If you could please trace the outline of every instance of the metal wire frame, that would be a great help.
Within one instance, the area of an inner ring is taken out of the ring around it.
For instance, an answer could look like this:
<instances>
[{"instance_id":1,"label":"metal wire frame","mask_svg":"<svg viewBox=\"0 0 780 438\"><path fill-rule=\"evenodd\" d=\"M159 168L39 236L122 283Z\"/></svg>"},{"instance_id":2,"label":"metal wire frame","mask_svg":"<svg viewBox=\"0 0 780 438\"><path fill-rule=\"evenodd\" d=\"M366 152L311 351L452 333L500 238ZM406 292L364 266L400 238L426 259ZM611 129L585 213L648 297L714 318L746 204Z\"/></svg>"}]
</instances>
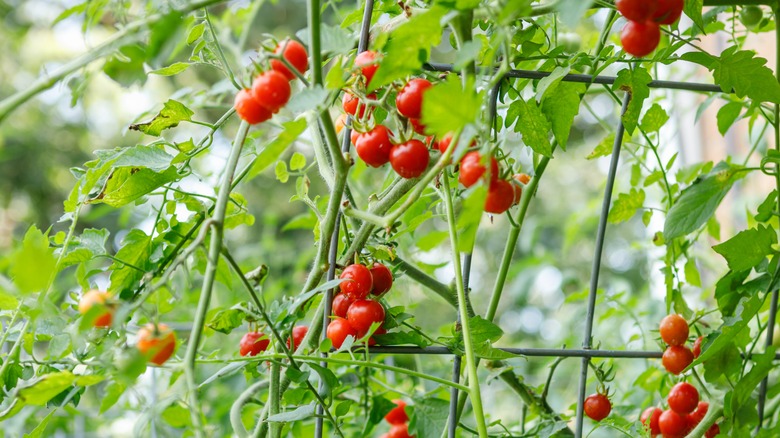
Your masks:
<instances>
[{"instance_id":1,"label":"metal wire frame","mask_svg":"<svg viewBox=\"0 0 780 438\"><path fill-rule=\"evenodd\" d=\"M583 426L583 406L587 384L589 361L593 358L636 359L655 359L663 357L660 351L592 350L592 332L598 288L598 281L608 216L624 130L621 116L617 129L598 227L595 253L593 262L583 345L581 349L513 348L501 348L501 350L522 356L535 357L578 357L582 359L578 391L575 437L581 438ZM652 88L712 93L717 92L732 93L712 84L652 80L647 86ZM368 349L369 354L382 354L401 355L405 354L440 355L453 355L447 347L401 347L375 347ZM357 53L367 50L371 19L374 5L374 0L366 0ZM580 74L567 74L561 80L565 82L610 85L615 83L617 77ZM328 281L334 278L340 227L336 226L331 237L329 260ZM448 436L454 438L457 424L457 410L458 390L452 389L448 422ZM550 76L549 72L521 70L511 70L505 74L505 78L516 78L537 80ZM772 328L775 324L778 305L778 293L774 290L768 324L767 346L772 344ZM767 377L761 383L758 402L759 417L762 421L767 389ZM465 254L463 274L464 288L468 291L471 262L471 254ZM315 432L315 438L323 438L323 424L322 407L318 405ZM431 71L450 72L454 70L452 64L428 63L424 67ZM460 380L461 360L459 355L454 355L452 379L456 384ZM324 327L328 324L333 290L327 290L325 300ZM341 150L348 153L350 146L350 127L349 118ZM491 117L495 117L497 92L491 94ZM625 113L630 100L630 94L626 93L622 107L621 115ZM481 73L490 73L491 69L481 69ZM356 347L356 351L364 351L363 347ZM774 357L780 360L780 352ZM324 361L321 366L328 367ZM323 329L323 340L326 335Z\"/></svg>"}]
</instances>

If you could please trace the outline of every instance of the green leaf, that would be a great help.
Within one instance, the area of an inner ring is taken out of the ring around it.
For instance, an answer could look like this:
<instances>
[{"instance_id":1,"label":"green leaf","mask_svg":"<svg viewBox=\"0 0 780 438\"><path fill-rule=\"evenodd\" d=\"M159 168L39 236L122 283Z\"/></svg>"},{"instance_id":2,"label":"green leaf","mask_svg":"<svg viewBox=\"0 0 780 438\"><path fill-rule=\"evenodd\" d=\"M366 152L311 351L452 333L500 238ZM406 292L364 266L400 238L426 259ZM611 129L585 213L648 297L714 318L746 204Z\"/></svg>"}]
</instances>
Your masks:
<instances>
[{"instance_id":1,"label":"green leaf","mask_svg":"<svg viewBox=\"0 0 780 438\"><path fill-rule=\"evenodd\" d=\"M611 155L614 146L615 138L615 134L610 134L606 136L586 158L586 159L590 160L602 157Z\"/></svg>"},{"instance_id":2,"label":"green leaf","mask_svg":"<svg viewBox=\"0 0 780 438\"><path fill-rule=\"evenodd\" d=\"M105 246L110 233L107 229L85 229L81 235L73 238L66 254L63 258L61 264L63 268L74 264L88 261L96 256L105 255L106 251Z\"/></svg>"},{"instance_id":3,"label":"green leaf","mask_svg":"<svg viewBox=\"0 0 780 438\"><path fill-rule=\"evenodd\" d=\"M113 80L126 88L136 83L143 84L146 80L147 76L144 67L144 62L146 58L146 53L143 47L138 44L131 44L120 48L104 65L103 72Z\"/></svg>"},{"instance_id":4,"label":"green leaf","mask_svg":"<svg viewBox=\"0 0 780 438\"><path fill-rule=\"evenodd\" d=\"M479 184L472 189L468 190L464 193L465 197L462 202L462 208L458 215L456 226L458 233L458 241L459 251L466 252L471 252L474 247L478 226L483 216L487 190L484 184Z\"/></svg>"},{"instance_id":5,"label":"green leaf","mask_svg":"<svg viewBox=\"0 0 780 438\"><path fill-rule=\"evenodd\" d=\"M99 410L99 414L102 414L112 407L118 401L120 396L125 392L126 388L123 384L116 382L111 382L104 388L103 397L101 401Z\"/></svg>"},{"instance_id":6,"label":"green leaf","mask_svg":"<svg viewBox=\"0 0 780 438\"><path fill-rule=\"evenodd\" d=\"M40 422L31 432L24 435L24 438L40 438L43 434L47 427L51 419L56 412L53 408Z\"/></svg>"},{"instance_id":7,"label":"green leaf","mask_svg":"<svg viewBox=\"0 0 780 438\"><path fill-rule=\"evenodd\" d=\"M160 136L163 130L175 127L182 121L190 121L194 112L181 103L170 98L164 105L163 109L150 121L143 123L130 125L128 129L140 131L151 136Z\"/></svg>"},{"instance_id":8,"label":"green leaf","mask_svg":"<svg viewBox=\"0 0 780 438\"><path fill-rule=\"evenodd\" d=\"M774 229L769 225L760 224L755 228L740 232L730 239L722 243L712 247L715 251L723 256L726 260L730 269L734 271L741 271L748 270L752 268L765 260L767 256L774 253L772 246L777 243L777 235Z\"/></svg>"},{"instance_id":9,"label":"green leaf","mask_svg":"<svg viewBox=\"0 0 780 438\"><path fill-rule=\"evenodd\" d=\"M552 146L549 137L549 132L552 127L550 123L543 113L541 109L535 101L526 102L521 98L519 98L509 106L507 117L507 122L516 119L515 131L521 133L523 142L537 153L548 157L552 157Z\"/></svg>"},{"instance_id":10,"label":"green leaf","mask_svg":"<svg viewBox=\"0 0 780 438\"><path fill-rule=\"evenodd\" d=\"M390 411L396 407L396 404L382 396L373 396L372 399L371 408L369 412L368 420L364 425L361 436L369 436L375 425L380 424L383 420L385 415L387 415Z\"/></svg>"},{"instance_id":11,"label":"green leaf","mask_svg":"<svg viewBox=\"0 0 780 438\"><path fill-rule=\"evenodd\" d=\"M641 126L642 129L647 132L656 132L668 122L669 117L666 111L658 104L653 104L646 112L642 119Z\"/></svg>"},{"instance_id":12,"label":"green leaf","mask_svg":"<svg viewBox=\"0 0 780 438\"><path fill-rule=\"evenodd\" d=\"M409 427L410 433L420 437L437 437L441 436L446 426L448 417L449 403L445 400L432 397L414 399L414 409L410 421Z\"/></svg>"},{"instance_id":13,"label":"green leaf","mask_svg":"<svg viewBox=\"0 0 780 438\"><path fill-rule=\"evenodd\" d=\"M740 116L743 106L740 102L730 102L721 107L717 114L717 123L719 132L724 135Z\"/></svg>"},{"instance_id":14,"label":"green leaf","mask_svg":"<svg viewBox=\"0 0 780 438\"><path fill-rule=\"evenodd\" d=\"M743 176L745 172L737 172L738 168L722 163L715 168L714 172L696 182L684 190L669 212L667 216L663 233L665 239L668 243L673 239L684 236L696 230L710 219L721 202L736 180Z\"/></svg>"},{"instance_id":15,"label":"green leaf","mask_svg":"<svg viewBox=\"0 0 780 438\"><path fill-rule=\"evenodd\" d=\"M539 81L536 87L536 102L541 103L548 90L553 88L560 83L563 77L570 73L571 68L567 66L568 67L556 67L550 74Z\"/></svg>"},{"instance_id":16,"label":"green leaf","mask_svg":"<svg viewBox=\"0 0 780 438\"><path fill-rule=\"evenodd\" d=\"M247 315L242 309L214 309L208 313L212 314L206 325L208 327L213 330L226 334L230 334L235 329L242 325Z\"/></svg>"},{"instance_id":17,"label":"green leaf","mask_svg":"<svg viewBox=\"0 0 780 438\"><path fill-rule=\"evenodd\" d=\"M33 226L27 230L22 243L22 247L16 250L10 259L11 268L10 272L12 279L20 292L25 293L41 292L46 288L55 273L56 261L53 251L49 246L48 238L37 227Z\"/></svg>"},{"instance_id":18,"label":"green leaf","mask_svg":"<svg viewBox=\"0 0 780 438\"><path fill-rule=\"evenodd\" d=\"M331 98L330 92L319 85L305 88L304 90L295 93L285 107L293 113L301 113L307 111L312 111L319 112L325 109Z\"/></svg>"},{"instance_id":19,"label":"green leaf","mask_svg":"<svg viewBox=\"0 0 780 438\"><path fill-rule=\"evenodd\" d=\"M287 169L287 165L282 161L278 161L275 166L274 172L277 180L282 183L286 183L289 179L289 173Z\"/></svg>"},{"instance_id":20,"label":"green leaf","mask_svg":"<svg viewBox=\"0 0 780 438\"><path fill-rule=\"evenodd\" d=\"M333 390L334 388L338 388L340 384L339 378L328 368L313 363L309 363L308 366L311 368L319 375L321 383L323 383L323 387L321 391L320 390L320 395L324 397L329 395Z\"/></svg>"},{"instance_id":21,"label":"green leaf","mask_svg":"<svg viewBox=\"0 0 780 438\"><path fill-rule=\"evenodd\" d=\"M299 152L295 152L290 160L290 170L294 171L302 169L306 166L306 157Z\"/></svg>"},{"instance_id":22,"label":"green leaf","mask_svg":"<svg viewBox=\"0 0 780 438\"><path fill-rule=\"evenodd\" d=\"M326 24L322 24L320 33L321 37L321 48L323 52L334 54L347 54L356 44L356 38L350 33L347 30L337 26L331 26ZM304 41L307 41L308 34L308 30L306 30L306 38L300 38Z\"/></svg>"},{"instance_id":23,"label":"green leaf","mask_svg":"<svg viewBox=\"0 0 780 438\"><path fill-rule=\"evenodd\" d=\"M777 201L778 191L774 189L760 205L757 210L758 214L754 217L757 222L767 222L773 217L773 213L777 207Z\"/></svg>"},{"instance_id":24,"label":"green leaf","mask_svg":"<svg viewBox=\"0 0 780 438\"><path fill-rule=\"evenodd\" d=\"M432 46L436 46L441 42L442 28L441 20L448 9L438 6L434 6L424 12L415 14L405 23L392 32L383 48L384 56L370 84L370 91L388 85L394 81L419 72L424 62L428 60L430 52Z\"/></svg>"},{"instance_id":25,"label":"green leaf","mask_svg":"<svg viewBox=\"0 0 780 438\"><path fill-rule=\"evenodd\" d=\"M608 220L612 223L619 223L624 222L632 218L636 214L637 210L643 207L645 199L645 194L644 190L632 188L629 193L622 193L618 195L618 199L614 203L609 213Z\"/></svg>"},{"instance_id":26,"label":"green leaf","mask_svg":"<svg viewBox=\"0 0 780 438\"><path fill-rule=\"evenodd\" d=\"M180 179L180 175L175 167L172 166L162 173L158 173L152 170L146 168L130 167L118 167L110 174L101 192L96 196L88 201L90 203L104 203L115 208L118 208L136 200L148 194L167 183Z\"/></svg>"},{"instance_id":27,"label":"green leaf","mask_svg":"<svg viewBox=\"0 0 780 438\"><path fill-rule=\"evenodd\" d=\"M712 71L716 82L724 92L734 91L737 96L741 98L746 96L757 102L765 102L780 103L780 86L773 73L766 65L767 60L756 56L755 52L740 50L736 45L724 50L720 57L703 54L695 55L684 55L683 59L700 64Z\"/></svg>"},{"instance_id":28,"label":"green leaf","mask_svg":"<svg viewBox=\"0 0 780 438\"><path fill-rule=\"evenodd\" d=\"M283 123L283 130L276 136L274 140L263 149L256 158L249 172L248 177L252 178L256 176L270 165L278 160L281 155L303 132L307 128L307 123L304 118Z\"/></svg>"},{"instance_id":29,"label":"green leaf","mask_svg":"<svg viewBox=\"0 0 780 438\"><path fill-rule=\"evenodd\" d=\"M702 15L703 4L703 0L686 0L684 4L684 12L700 29L704 30L705 28Z\"/></svg>"},{"instance_id":30,"label":"green leaf","mask_svg":"<svg viewBox=\"0 0 780 438\"><path fill-rule=\"evenodd\" d=\"M735 315L723 318L723 323L716 332L717 336L710 342L708 342L703 346L701 355L692 364L689 368L706 361L723 349L731 345L735 337L747 328L749 322L753 319L760 309L763 303L763 300L760 294L755 294L750 297L744 298L739 302L735 311ZM708 338L710 340L711 334Z\"/></svg>"},{"instance_id":31,"label":"green leaf","mask_svg":"<svg viewBox=\"0 0 780 438\"><path fill-rule=\"evenodd\" d=\"M115 255L115 260L110 269L112 271L110 275L111 284L108 290L114 293L120 293L126 289L135 288L143 277L150 265L150 258L152 250L151 237L147 235L142 231L138 229L132 229L125 237L122 243L123 245Z\"/></svg>"},{"instance_id":32,"label":"green leaf","mask_svg":"<svg viewBox=\"0 0 780 438\"><path fill-rule=\"evenodd\" d=\"M311 418L315 412L315 403L310 404L301 406L294 410L273 415L269 416L265 421L272 422L291 422L303 420Z\"/></svg>"},{"instance_id":33,"label":"green leaf","mask_svg":"<svg viewBox=\"0 0 780 438\"><path fill-rule=\"evenodd\" d=\"M555 4L555 7L559 14L561 20L568 28L575 29L587 11L591 6L592 2L579 0L563 0Z\"/></svg>"},{"instance_id":34,"label":"green leaf","mask_svg":"<svg viewBox=\"0 0 780 438\"><path fill-rule=\"evenodd\" d=\"M161 417L166 423L175 428L185 428L192 425L188 409L181 405L181 403L175 402L171 404L162 412Z\"/></svg>"},{"instance_id":35,"label":"green leaf","mask_svg":"<svg viewBox=\"0 0 780 438\"><path fill-rule=\"evenodd\" d=\"M684 271L686 280L691 286L701 287L701 281L698 268L697 268L695 259L690 257L687 261L684 267Z\"/></svg>"},{"instance_id":36,"label":"green leaf","mask_svg":"<svg viewBox=\"0 0 780 438\"><path fill-rule=\"evenodd\" d=\"M428 131L442 137L450 133L461 131L466 125L476 122L479 118L482 100L470 82L465 89L457 75L449 75L446 80L433 86L426 91L422 106L422 120Z\"/></svg>"},{"instance_id":37,"label":"green leaf","mask_svg":"<svg viewBox=\"0 0 780 438\"><path fill-rule=\"evenodd\" d=\"M548 89L544 96L542 103L542 111L550 122L552 126L553 134L563 150L565 150L573 122L575 117L579 112L581 97L586 85L566 82L566 83L561 82Z\"/></svg>"},{"instance_id":38,"label":"green leaf","mask_svg":"<svg viewBox=\"0 0 780 438\"><path fill-rule=\"evenodd\" d=\"M0 310L15 310L18 306L18 300L12 295L0 289Z\"/></svg>"},{"instance_id":39,"label":"green leaf","mask_svg":"<svg viewBox=\"0 0 780 438\"><path fill-rule=\"evenodd\" d=\"M153 74L163 76L171 76L176 75L188 69L192 64L185 62L177 62L175 63L163 68L149 71L149 74Z\"/></svg>"},{"instance_id":40,"label":"green leaf","mask_svg":"<svg viewBox=\"0 0 780 438\"><path fill-rule=\"evenodd\" d=\"M739 407L749 401L754 391L762 381L774 367L773 363L775 356L775 348L770 346L765 353L757 354L753 354L752 357L754 363L749 372L737 381L731 401L732 410L735 411L739 410Z\"/></svg>"},{"instance_id":41,"label":"green leaf","mask_svg":"<svg viewBox=\"0 0 780 438\"><path fill-rule=\"evenodd\" d=\"M186 41L187 45L191 45L200 38L203 34L205 30L206 24L205 22L200 22L193 26L188 34Z\"/></svg>"},{"instance_id":42,"label":"green leaf","mask_svg":"<svg viewBox=\"0 0 780 438\"><path fill-rule=\"evenodd\" d=\"M653 79L644 68L638 67L634 70L624 69L619 72L616 80L613 86L613 90L631 91L631 98L627 109L622 119L626 130L631 135L637 126L638 122L644 102L650 95L650 91L648 85Z\"/></svg>"},{"instance_id":43,"label":"green leaf","mask_svg":"<svg viewBox=\"0 0 780 438\"><path fill-rule=\"evenodd\" d=\"M62 371L45 375L30 385L20 389L17 393L16 398L28 405L43 406L49 401L63 391L71 387L76 379L76 376L69 371Z\"/></svg>"}]
</instances>

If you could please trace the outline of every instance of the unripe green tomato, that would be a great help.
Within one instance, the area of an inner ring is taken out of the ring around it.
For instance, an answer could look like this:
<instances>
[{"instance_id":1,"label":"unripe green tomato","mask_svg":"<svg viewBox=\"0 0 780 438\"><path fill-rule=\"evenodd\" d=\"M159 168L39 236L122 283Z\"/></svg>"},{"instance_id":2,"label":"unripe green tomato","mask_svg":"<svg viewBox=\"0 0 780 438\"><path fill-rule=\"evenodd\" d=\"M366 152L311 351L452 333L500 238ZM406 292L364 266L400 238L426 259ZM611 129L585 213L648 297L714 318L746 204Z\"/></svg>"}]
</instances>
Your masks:
<instances>
[{"instance_id":1,"label":"unripe green tomato","mask_svg":"<svg viewBox=\"0 0 780 438\"><path fill-rule=\"evenodd\" d=\"M563 33L559 35L558 42L564 49L565 52L570 53L575 53L580 51L581 45L581 39L579 35L575 33Z\"/></svg>"},{"instance_id":2,"label":"unripe green tomato","mask_svg":"<svg viewBox=\"0 0 780 438\"><path fill-rule=\"evenodd\" d=\"M757 26L762 20L764 16L763 10L758 6L753 5L749 5L741 8L740 13L740 19L743 24L746 28L751 29Z\"/></svg>"}]
</instances>

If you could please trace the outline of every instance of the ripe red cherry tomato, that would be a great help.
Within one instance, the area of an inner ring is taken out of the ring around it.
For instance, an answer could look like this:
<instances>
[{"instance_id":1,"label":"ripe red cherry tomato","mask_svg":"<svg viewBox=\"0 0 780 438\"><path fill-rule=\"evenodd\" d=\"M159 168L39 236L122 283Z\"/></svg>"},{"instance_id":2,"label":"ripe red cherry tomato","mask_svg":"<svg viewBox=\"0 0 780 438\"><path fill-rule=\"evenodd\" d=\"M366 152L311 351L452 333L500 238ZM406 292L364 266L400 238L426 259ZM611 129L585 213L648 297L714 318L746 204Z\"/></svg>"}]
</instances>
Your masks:
<instances>
[{"instance_id":1,"label":"ripe red cherry tomato","mask_svg":"<svg viewBox=\"0 0 780 438\"><path fill-rule=\"evenodd\" d=\"M398 424L392 426L390 431L387 435L387 438L415 438L408 433L408 424Z\"/></svg>"},{"instance_id":2,"label":"ripe red cherry tomato","mask_svg":"<svg viewBox=\"0 0 780 438\"><path fill-rule=\"evenodd\" d=\"M371 293L375 295L381 295L390 290L393 283L393 276L389 268L382 264L377 262L375 262L370 270L372 275L373 283L373 288Z\"/></svg>"},{"instance_id":3,"label":"ripe red cherry tomato","mask_svg":"<svg viewBox=\"0 0 780 438\"><path fill-rule=\"evenodd\" d=\"M659 428L664 437L672 438L683 437L688 429L688 423L686 417L671 410L665 410L659 418Z\"/></svg>"},{"instance_id":4,"label":"ripe red cherry tomato","mask_svg":"<svg viewBox=\"0 0 780 438\"><path fill-rule=\"evenodd\" d=\"M337 349L341 347L346 338L350 336L357 338L357 332L349 323L346 319L338 317L331 321L327 327L326 334L327 338L331 340L333 347Z\"/></svg>"},{"instance_id":5,"label":"ripe red cherry tomato","mask_svg":"<svg viewBox=\"0 0 780 438\"><path fill-rule=\"evenodd\" d=\"M692 351L694 356L694 358L698 358L701 354L701 346L703 342L703 336L699 336L695 341L693 345Z\"/></svg>"},{"instance_id":6,"label":"ripe red cherry tomato","mask_svg":"<svg viewBox=\"0 0 780 438\"><path fill-rule=\"evenodd\" d=\"M682 346L669 346L662 355L662 362L667 371L675 375L679 374L693 362L693 353L689 348Z\"/></svg>"},{"instance_id":7,"label":"ripe red cherry tomato","mask_svg":"<svg viewBox=\"0 0 780 438\"><path fill-rule=\"evenodd\" d=\"M501 214L508 210L513 204L515 197L515 189L512 183L505 180L496 180L490 184L485 202L485 212L493 214Z\"/></svg>"},{"instance_id":8,"label":"ripe red cherry tomato","mask_svg":"<svg viewBox=\"0 0 780 438\"><path fill-rule=\"evenodd\" d=\"M234 105L236 112L240 118L250 124L257 124L269 120L272 116L272 112L258 103L254 98L250 90L248 89L243 89L238 92L235 98Z\"/></svg>"},{"instance_id":9,"label":"ripe red cherry tomato","mask_svg":"<svg viewBox=\"0 0 780 438\"><path fill-rule=\"evenodd\" d=\"M287 79L284 75L275 70L271 70L257 76L253 82L252 89L252 95L257 103L275 113L288 102L291 94L291 88Z\"/></svg>"},{"instance_id":10,"label":"ripe red cherry tomato","mask_svg":"<svg viewBox=\"0 0 780 438\"><path fill-rule=\"evenodd\" d=\"M292 350L294 351L298 349L307 333L308 333L308 327L304 325L295 326L292 331L291 335L293 340L293 345ZM288 349L290 349L290 341L288 337L286 344Z\"/></svg>"},{"instance_id":11,"label":"ripe red cherry tomato","mask_svg":"<svg viewBox=\"0 0 780 438\"><path fill-rule=\"evenodd\" d=\"M661 433L659 426L659 419L663 411L657 407L649 407L642 413L640 418L640 422L644 425L645 429L649 430L651 435L656 435Z\"/></svg>"},{"instance_id":12,"label":"ripe red cherry tomato","mask_svg":"<svg viewBox=\"0 0 780 438\"><path fill-rule=\"evenodd\" d=\"M418 119L409 119L412 126L414 132L421 135L426 135L426 126Z\"/></svg>"},{"instance_id":13,"label":"ripe red cherry tomato","mask_svg":"<svg viewBox=\"0 0 780 438\"><path fill-rule=\"evenodd\" d=\"M681 16L684 6L684 0L657 0L658 6L652 18L657 23L665 25L670 25L675 23Z\"/></svg>"},{"instance_id":14,"label":"ripe red cherry tomato","mask_svg":"<svg viewBox=\"0 0 780 438\"><path fill-rule=\"evenodd\" d=\"M607 417L611 410L611 403L605 394L598 393L588 396L584 401L584 412L587 416L595 421L600 421Z\"/></svg>"},{"instance_id":15,"label":"ripe red cherry tomato","mask_svg":"<svg viewBox=\"0 0 780 438\"><path fill-rule=\"evenodd\" d=\"M409 420L408 416L405 411L406 403L402 400L398 399L393 401L397 406L390 411L384 418L388 423L393 425L398 424L403 424L408 422Z\"/></svg>"},{"instance_id":16,"label":"ripe red cherry tomato","mask_svg":"<svg viewBox=\"0 0 780 438\"><path fill-rule=\"evenodd\" d=\"M354 145L356 145L358 140L364 133L352 129L351 132L350 136L351 142Z\"/></svg>"},{"instance_id":17,"label":"ripe red cherry tomato","mask_svg":"<svg viewBox=\"0 0 780 438\"><path fill-rule=\"evenodd\" d=\"M365 103L361 102L358 97L348 92L346 92L343 97L342 102L342 107L346 113L355 116L358 111L358 105L360 108L358 118L363 118L366 112L367 108L370 109ZM366 97L371 100L376 100L377 96L372 93Z\"/></svg>"},{"instance_id":18,"label":"ripe red cherry tomato","mask_svg":"<svg viewBox=\"0 0 780 438\"><path fill-rule=\"evenodd\" d=\"M361 299L366 297L370 292L373 286L373 282L371 274L368 268L361 264L352 264L344 269L340 277L341 279L346 279L339 284L340 290L344 293L355 299Z\"/></svg>"},{"instance_id":19,"label":"ripe red cherry tomato","mask_svg":"<svg viewBox=\"0 0 780 438\"><path fill-rule=\"evenodd\" d=\"M111 326L113 318L114 306L108 303L111 297L106 291L90 290L83 295L79 301L78 306L79 313L83 315L87 313L91 309L96 306L106 311L94 317L93 326L97 327L106 328Z\"/></svg>"},{"instance_id":20,"label":"ripe red cherry tomato","mask_svg":"<svg viewBox=\"0 0 780 438\"><path fill-rule=\"evenodd\" d=\"M616 0L615 5L618 11L627 19L633 21L644 21L650 19L656 10L658 5L656 1L640 0Z\"/></svg>"},{"instance_id":21,"label":"ripe red cherry tomato","mask_svg":"<svg viewBox=\"0 0 780 438\"><path fill-rule=\"evenodd\" d=\"M347 311L347 320L352 327L357 331L358 335L362 336L366 334L374 322L382 323L385 318L385 311L382 305L377 301L361 299L354 301Z\"/></svg>"},{"instance_id":22,"label":"ripe red cherry tomato","mask_svg":"<svg viewBox=\"0 0 780 438\"><path fill-rule=\"evenodd\" d=\"M705 434L705 438L714 438L720 434L720 429L718 424L715 424L709 428Z\"/></svg>"},{"instance_id":23,"label":"ripe red cherry tomato","mask_svg":"<svg viewBox=\"0 0 780 438\"><path fill-rule=\"evenodd\" d=\"M656 48L660 40L660 28L658 24L651 21L637 22L629 21L622 30L621 35L621 42L624 50L628 53L636 57L643 57L653 52Z\"/></svg>"},{"instance_id":24,"label":"ripe red cherry tomato","mask_svg":"<svg viewBox=\"0 0 780 438\"><path fill-rule=\"evenodd\" d=\"M424 92L432 86L431 82L422 78L416 78L409 81L398 93L396 99L396 107L399 113L404 116L411 119L417 119L421 117L422 104Z\"/></svg>"},{"instance_id":25,"label":"ripe red cherry tomato","mask_svg":"<svg viewBox=\"0 0 780 438\"><path fill-rule=\"evenodd\" d=\"M681 382L674 385L669 392L667 399L670 409L671 409L679 414L688 414L692 412L697 408L699 401L699 394L697 389L692 385L686 382Z\"/></svg>"},{"instance_id":26,"label":"ripe red cherry tomato","mask_svg":"<svg viewBox=\"0 0 780 438\"><path fill-rule=\"evenodd\" d=\"M371 130L361 135L356 139L355 144L356 151L359 157L368 165L377 168L389 162L390 158L390 153L393 147L391 140L392 133L388 128L383 125L377 125Z\"/></svg>"},{"instance_id":27,"label":"ripe red cherry tomato","mask_svg":"<svg viewBox=\"0 0 780 438\"><path fill-rule=\"evenodd\" d=\"M391 149L390 156L390 161L391 165L397 174L404 178L409 179L421 176L427 168L430 160L428 149L422 141L415 139L411 139L404 143L396 145Z\"/></svg>"},{"instance_id":28,"label":"ripe red cherry tomato","mask_svg":"<svg viewBox=\"0 0 780 438\"><path fill-rule=\"evenodd\" d=\"M475 184L486 172L486 168L483 162L482 156L477 151L473 151L466 154L461 161L460 166L459 181L467 188ZM497 161L492 157L490 157L491 168L490 173L490 181L496 181L498 178L499 170Z\"/></svg>"},{"instance_id":29,"label":"ripe red cherry tomato","mask_svg":"<svg viewBox=\"0 0 780 438\"><path fill-rule=\"evenodd\" d=\"M376 52L370 51L364 51L356 56L354 65L361 69L361 73L365 78L367 87L371 81L375 73L379 66L377 62L380 57Z\"/></svg>"},{"instance_id":30,"label":"ripe red cherry tomato","mask_svg":"<svg viewBox=\"0 0 780 438\"><path fill-rule=\"evenodd\" d=\"M135 347L146 357L148 361L157 365L161 365L167 361L175 351L176 345L176 335L167 325L161 324L155 325L150 323L142 327L138 332L138 341Z\"/></svg>"},{"instance_id":31,"label":"ripe red cherry tomato","mask_svg":"<svg viewBox=\"0 0 780 438\"><path fill-rule=\"evenodd\" d=\"M512 205L516 205L521 201L523 189L522 182L520 177L525 174L519 174L513 176L513 181L511 183L513 190L514 195Z\"/></svg>"},{"instance_id":32,"label":"ripe red cherry tomato","mask_svg":"<svg viewBox=\"0 0 780 438\"><path fill-rule=\"evenodd\" d=\"M332 307L332 314L339 317L346 318L348 309L354 300L351 296L344 293L340 293L333 298Z\"/></svg>"},{"instance_id":33,"label":"ripe red cherry tomato","mask_svg":"<svg viewBox=\"0 0 780 438\"><path fill-rule=\"evenodd\" d=\"M239 352L241 356L254 356L264 351L268 348L270 341L267 336L260 332L247 332L241 339L239 344L240 348Z\"/></svg>"},{"instance_id":34,"label":"ripe red cherry tomato","mask_svg":"<svg viewBox=\"0 0 780 438\"><path fill-rule=\"evenodd\" d=\"M285 40L278 45L273 53L278 54L284 49L283 57L301 74L305 73L308 68L308 55L304 46L297 41L293 40ZM275 59L271 61L271 68L276 71L282 74L289 80L295 79L296 75L287 68L284 63L279 60Z\"/></svg>"},{"instance_id":35,"label":"ripe red cherry tomato","mask_svg":"<svg viewBox=\"0 0 780 438\"><path fill-rule=\"evenodd\" d=\"M442 154L446 152L446 151L449 147L453 139L453 135L452 134L448 134L436 142L436 147Z\"/></svg>"},{"instance_id":36,"label":"ripe red cherry tomato","mask_svg":"<svg viewBox=\"0 0 780 438\"><path fill-rule=\"evenodd\" d=\"M702 421L708 410L709 404L704 401L699 401L695 411L694 411L688 415L688 420L692 427L694 427Z\"/></svg>"},{"instance_id":37,"label":"ripe red cherry tomato","mask_svg":"<svg viewBox=\"0 0 780 438\"><path fill-rule=\"evenodd\" d=\"M686 320L681 316L674 313L663 318L659 326L659 331L663 341L669 345L681 346L685 344L688 338L689 332L689 326Z\"/></svg>"}]
</instances>

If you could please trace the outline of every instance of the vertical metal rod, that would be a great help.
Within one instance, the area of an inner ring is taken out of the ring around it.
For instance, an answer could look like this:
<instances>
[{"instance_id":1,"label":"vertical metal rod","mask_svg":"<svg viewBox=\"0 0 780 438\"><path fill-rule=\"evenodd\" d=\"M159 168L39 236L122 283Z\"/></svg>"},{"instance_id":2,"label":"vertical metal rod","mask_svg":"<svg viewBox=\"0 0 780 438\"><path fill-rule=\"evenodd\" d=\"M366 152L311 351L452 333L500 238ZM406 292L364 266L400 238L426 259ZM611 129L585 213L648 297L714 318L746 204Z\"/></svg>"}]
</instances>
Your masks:
<instances>
[{"instance_id":1,"label":"vertical metal rod","mask_svg":"<svg viewBox=\"0 0 780 438\"><path fill-rule=\"evenodd\" d=\"M327 281L332 281L335 277L335 272L338 254L338 245L340 238L339 234L342 212L338 211L336 219L336 224L331 237L331 244L328 259L328 264ZM358 54L367 49L370 33L371 20L374 4L374 0L366 0L358 47ZM323 316L323 328L321 336L323 340L327 337L327 329L330 319L333 290L330 289L326 291L324 299L326 300ZM317 415L315 426L315 438L323 438L323 407L319 404L316 409ZM350 149L351 117L348 116L347 124L345 124L344 135L342 142L342 152L347 153ZM324 384L321 380L318 391L324 391ZM328 366L327 362L321 362L321 366L326 367ZM325 357L327 353L323 352L321 357Z\"/></svg>"},{"instance_id":2,"label":"vertical metal rod","mask_svg":"<svg viewBox=\"0 0 780 438\"><path fill-rule=\"evenodd\" d=\"M591 274L590 288L583 344L583 349L590 349L594 315L600 269L607 222L616 173L625 130L622 119L631 100L631 93L626 93L623 103L619 122L613 147L611 160L597 232L596 245ZM581 438L583 429L583 407L585 396L590 358L584 357L582 358L576 416L576 425L575 438Z\"/></svg>"},{"instance_id":3,"label":"vertical metal rod","mask_svg":"<svg viewBox=\"0 0 780 438\"><path fill-rule=\"evenodd\" d=\"M459 390L453 387L450 392L450 399L448 421L448 438L454 438L456 434L458 419L458 408ZM472 254L468 253L464 255L463 266L463 281L464 287L467 297L469 292L469 282L472 259ZM455 355L453 361L452 380L455 384L460 382L461 365L462 361L460 356ZM458 313L457 319L457 323L460 324L460 313Z\"/></svg>"}]
</instances>

